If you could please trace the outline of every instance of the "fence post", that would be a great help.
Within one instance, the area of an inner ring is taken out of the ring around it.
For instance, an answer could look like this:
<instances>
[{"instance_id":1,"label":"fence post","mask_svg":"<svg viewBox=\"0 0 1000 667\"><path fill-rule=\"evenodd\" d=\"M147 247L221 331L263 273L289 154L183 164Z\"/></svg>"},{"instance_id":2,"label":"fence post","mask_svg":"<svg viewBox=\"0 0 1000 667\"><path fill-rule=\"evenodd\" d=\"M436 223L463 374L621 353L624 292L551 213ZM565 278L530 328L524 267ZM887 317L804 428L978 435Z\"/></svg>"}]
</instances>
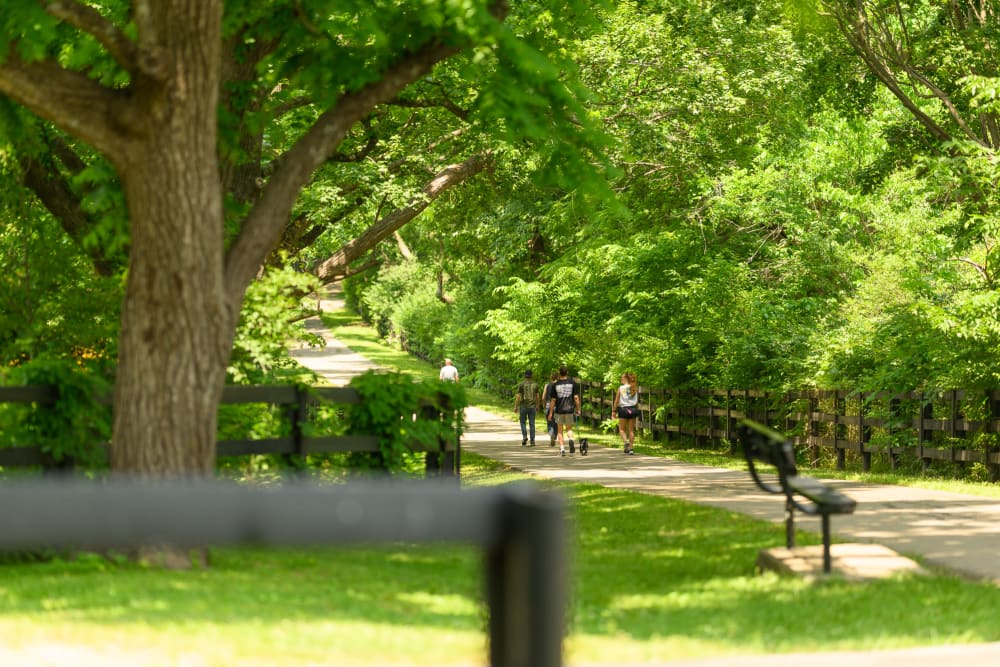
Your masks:
<instances>
[{"instance_id":1,"label":"fence post","mask_svg":"<svg viewBox=\"0 0 1000 667\"><path fill-rule=\"evenodd\" d=\"M889 441L889 448L890 468L894 473L899 465L899 454L895 449L895 434L899 430L896 425L900 417L901 401L898 396L891 396L889 403L888 417L890 425L888 429Z\"/></svg>"},{"instance_id":2,"label":"fence post","mask_svg":"<svg viewBox=\"0 0 1000 667\"><path fill-rule=\"evenodd\" d=\"M736 438L732 435L733 429L733 425L734 419L732 415L732 389L727 387L726 394L726 417L725 436L729 446L729 454L736 454L737 448Z\"/></svg>"},{"instance_id":3,"label":"fence post","mask_svg":"<svg viewBox=\"0 0 1000 667\"><path fill-rule=\"evenodd\" d=\"M846 467L846 453L844 448L840 446L841 439L840 436L840 428L841 424L839 419L841 407L840 390L834 390L834 410L833 414L834 418L834 445L836 453L836 468L843 471ZM846 413L846 401L844 413Z\"/></svg>"},{"instance_id":4,"label":"fence post","mask_svg":"<svg viewBox=\"0 0 1000 667\"><path fill-rule=\"evenodd\" d=\"M307 390L303 386L295 385L294 390L295 403L288 405L287 412L290 425L290 431L293 447L293 453L282 455L285 464L294 470L296 474L304 474L306 467L305 459L306 455L304 435L302 426L308 419L308 404L309 398Z\"/></svg>"},{"instance_id":5,"label":"fence post","mask_svg":"<svg viewBox=\"0 0 1000 667\"><path fill-rule=\"evenodd\" d=\"M555 499L537 496L533 498L509 497L501 525L508 538L487 551L486 568L490 637L490 665L507 667L520 666L559 667L562 663L562 644L565 631L565 602L567 598L566 553L566 538L562 510Z\"/></svg>"},{"instance_id":6,"label":"fence post","mask_svg":"<svg viewBox=\"0 0 1000 667\"><path fill-rule=\"evenodd\" d=\"M784 393L784 406L783 410L784 414L784 431L787 436L792 431L794 426L797 422L792 419L792 412L793 398L791 390Z\"/></svg>"},{"instance_id":7,"label":"fence post","mask_svg":"<svg viewBox=\"0 0 1000 667\"><path fill-rule=\"evenodd\" d=\"M993 434L993 438L988 439L989 444L986 448L986 461L989 473L989 482L994 483L1000 481L1000 464L995 459L997 453L1000 449L995 440L998 430L995 423L1000 412L998 408L997 392L993 391L987 391L987 414L986 416L987 424L984 431L989 434Z\"/></svg>"},{"instance_id":8,"label":"fence post","mask_svg":"<svg viewBox=\"0 0 1000 667\"><path fill-rule=\"evenodd\" d=\"M953 463L958 462L960 468L964 469L966 465L966 460L958 461L956 457L957 448L955 442L958 436L957 422L959 417L958 402L958 394L957 390L949 390L949 432L950 458Z\"/></svg>"},{"instance_id":9,"label":"fence post","mask_svg":"<svg viewBox=\"0 0 1000 667\"><path fill-rule=\"evenodd\" d=\"M456 451L448 451L448 442L444 437L438 436L438 451L426 451L425 456L425 477L458 477L457 464L458 460ZM436 405L428 403L420 407L418 414L420 419L440 422L442 418L442 411ZM451 407L446 405L445 409Z\"/></svg>"},{"instance_id":10,"label":"fence post","mask_svg":"<svg viewBox=\"0 0 1000 667\"><path fill-rule=\"evenodd\" d=\"M858 441L858 450L862 459L862 469L865 473L870 472L871 466L871 452L866 449L866 444L870 438L866 435L865 414L865 396L864 392L858 392L858 431L857 435Z\"/></svg>"},{"instance_id":11,"label":"fence post","mask_svg":"<svg viewBox=\"0 0 1000 667\"><path fill-rule=\"evenodd\" d=\"M652 389L647 392L647 402L649 414L649 423L650 437L654 442L658 440L659 436L656 427L656 422L655 413L657 405L655 400L656 394L656 389Z\"/></svg>"},{"instance_id":12,"label":"fence post","mask_svg":"<svg viewBox=\"0 0 1000 667\"><path fill-rule=\"evenodd\" d=\"M820 457L820 447L817 440L820 436L820 422L818 417L819 409L819 397L815 390L810 395L808 399L808 442L810 462L810 467L815 467L819 465Z\"/></svg>"},{"instance_id":13,"label":"fence post","mask_svg":"<svg viewBox=\"0 0 1000 667\"><path fill-rule=\"evenodd\" d=\"M674 415L674 410L676 407L676 391L672 389L664 391L664 432L665 440L669 443L672 439L673 435L669 428L669 426L671 419ZM666 407L669 401L670 407Z\"/></svg>"},{"instance_id":14,"label":"fence post","mask_svg":"<svg viewBox=\"0 0 1000 667\"><path fill-rule=\"evenodd\" d=\"M924 429L924 420L933 418L933 403L927 401L927 397L925 392L920 392L920 410L918 420L918 455L921 460L922 473L926 474L930 464L930 459L924 455L924 444L932 437L932 432Z\"/></svg>"}]
</instances>

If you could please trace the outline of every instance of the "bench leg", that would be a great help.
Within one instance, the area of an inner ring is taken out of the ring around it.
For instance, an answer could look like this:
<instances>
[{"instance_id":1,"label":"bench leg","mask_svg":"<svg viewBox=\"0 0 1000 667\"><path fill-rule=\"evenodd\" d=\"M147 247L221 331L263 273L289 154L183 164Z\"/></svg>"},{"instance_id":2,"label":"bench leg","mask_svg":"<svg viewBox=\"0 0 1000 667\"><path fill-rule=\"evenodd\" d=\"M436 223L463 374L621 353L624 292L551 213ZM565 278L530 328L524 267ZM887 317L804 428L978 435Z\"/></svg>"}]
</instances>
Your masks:
<instances>
[{"instance_id":1,"label":"bench leg","mask_svg":"<svg viewBox=\"0 0 1000 667\"><path fill-rule=\"evenodd\" d=\"M786 513L785 517L786 521L786 546L790 549L794 548L795 544L794 508L794 506L790 500L786 498Z\"/></svg>"}]
</instances>

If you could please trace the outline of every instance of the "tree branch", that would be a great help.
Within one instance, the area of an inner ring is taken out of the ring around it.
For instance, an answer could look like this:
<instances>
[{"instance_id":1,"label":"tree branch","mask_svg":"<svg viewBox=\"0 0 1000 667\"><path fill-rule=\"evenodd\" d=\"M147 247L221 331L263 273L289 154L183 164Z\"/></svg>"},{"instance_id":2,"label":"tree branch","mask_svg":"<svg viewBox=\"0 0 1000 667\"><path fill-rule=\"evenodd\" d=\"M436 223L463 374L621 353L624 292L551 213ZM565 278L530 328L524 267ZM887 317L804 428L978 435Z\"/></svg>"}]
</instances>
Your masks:
<instances>
[{"instance_id":1,"label":"tree branch","mask_svg":"<svg viewBox=\"0 0 1000 667\"><path fill-rule=\"evenodd\" d=\"M346 276L350 264L416 217L444 192L484 170L489 162L487 157L476 155L459 164L450 165L438 173L423 189L420 195L413 198L409 204L390 213L376 222L356 238L343 246L335 253L316 267L315 273L320 280L325 283L333 282Z\"/></svg>"},{"instance_id":2,"label":"tree branch","mask_svg":"<svg viewBox=\"0 0 1000 667\"><path fill-rule=\"evenodd\" d=\"M376 134L370 132L371 128L371 120L367 118L362 120L362 124L365 130L369 132L365 145L354 153L349 155L336 152L328 159L335 162L359 162L367 158L374 150L378 144L379 140Z\"/></svg>"},{"instance_id":3,"label":"tree branch","mask_svg":"<svg viewBox=\"0 0 1000 667\"><path fill-rule=\"evenodd\" d=\"M246 34L254 25L248 25L223 42L220 106L239 119L237 129L239 156L235 156L230 152L220 155L220 172L225 190L232 193L235 200L242 203L253 201L259 194L259 185L262 180L262 169L263 133L246 122L247 116L260 110L267 96L267 90L257 82L257 68L260 62L275 49L280 42L279 38L265 39L255 38L247 45ZM249 88L249 98L244 104L233 99Z\"/></svg>"},{"instance_id":4,"label":"tree branch","mask_svg":"<svg viewBox=\"0 0 1000 667\"><path fill-rule=\"evenodd\" d=\"M93 36L121 66L130 72L135 72L143 59L138 58L136 45L111 22L102 16L98 11L75 0L48 0L45 4L45 11L52 16L73 26Z\"/></svg>"},{"instance_id":5,"label":"tree branch","mask_svg":"<svg viewBox=\"0 0 1000 667\"><path fill-rule=\"evenodd\" d=\"M827 3L833 5L832 10L841 32L862 60L872 72L925 128L939 141L947 141L951 139L950 134L919 108L905 92L892 72L887 68L884 59L872 49L869 30L870 25L862 3L858 3L854 9L857 15L852 18L835 3Z\"/></svg>"},{"instance_id":6,"label":"tree branch","mask_svg":"<svg viewBox=\"0 0 1000 667\"><path fill-rule=\"evenodd\" d=\"M352 126L379 104L386 102L411 83L427 73L439 62L458 52L459 48L434 41L411 53L405 55L379 79L357 90L343 94L334 107L322 114L310 130L283 156L259 199L247 217L239 235L232 245L227 256L225 279L231 303L239 303L245 289L278 241L299 192L310 180L314 171L336 151Z\"/></svg>"},{"instance_id":7,"label":"tree branch","mask_svg":"<svg viewBox=\"0 0 1000 667\"><path fill-rule=\"evenodd\" d=\"M0 67L0 92L71 135L76 137L103 153L118 167L123 166L125 151L123 136L132 129L127 121L133 104L125 93L108 89L82 74L64 69L50 61L25 63L11 53Z\"/></svg>"},{"instance_id":8,"label":"tree branch","mask_svg":"<svg viewBox=\"0 0 1000 667\"><path fill-rule=\"evenodd\" d=\"M335 212L328 218L311 226L308 230L298 236L294 233L289 233L295 227L294 223L288 225L279 246L282 250L287 250L290 255L294 255L311 245L327 230L357 210L364 202L364 197L371 192L367 188L364 193L356 195L351 203ZM426 146L422 151L424 155L460 137L468 131L468 127L454 130ZM385 169L388 174L399 174L409 158L401 158L388 164ZM356 192L360 189L360 184L356 181L341 188L337 194L343 197Z\"/></svg>"},{"instance_id":9,"label":"tree branch","mask_svg":"<svg viewBox=\"0 0 1000 667\"><path fill-rule=\"evenodd\" d=\"M467 110L463 109L456 104L447 99L439 100L423 100L395 98L387 102L392 105L407 108L443 108L462 120L467 120L469 114Z\"/></svg>"},{"instance_id":10,"label":"tree branch","mask_svg":"<svg viewBox=\"0 0 1000 667\"><path fill-rule=\"evenodd\" d=\"M412 260L414 256L413 252L403 238L398 229L393 232L393 236L396 241L399 250L402 257L407 260Z\"/></svg>"},{"instance_id":11,"label":"tree branch","mask_svg":"<svg viewBox=\"0 0 1000 667\"><path fill-rule=\"evenodd\" d=\"M47 169L38 160L21 159L23 185L36 195L43 205L53 216L76 245L87 255L99 275L108 276L113 274L118 265L104 256L98 248L86 248L83 243L83 237L93 229L94 223L81 208L79 199L62 176L52 169Z\"/></svg>"},{"instance_id":12,"label":"tree branch","mask_svg":"<svg viewBox=\"0 0 1000 667\"><path fill-rule=\"evenodd\" d=\"M988 142L974 132L969 126L947 93L910 65L903 63L902 68L911 78L928 89L935 98L945 107L949 114L967 138L987 148L991 147Z\"/></svg>"},{"instance_id":13,"label":"tree branch","mask_svg":"<svg viewBox=\"0 0 1000 667\"><path fill-rule=\"evenodd\" d=\"M275 118L280 118L292 111L312 104L312 99L307 96L296 96L274 107L272 114Z\"/></svg>"},{"instance_id":14,"label":"tree branch","mask_svg":"<svg viewBox=\"0 0 1000 667\"><path fill-rule=\"evenodd\" d=\"M987 286L992 287L993 281L986 268L986 267L968 258L962 257L953 257L949 260L965 263L971 266L980 274Z\"/></svg>"},{"instance_id":15,"label":"tree branch","mask_svg":"<svg viewBox=\"0 0 1000 667\"><path fill-rule=\"evenodd\" d=\"M822 4L835 19L839 30L869 69L879 80L938 141L950 141L954 131L944 126L921 109L914 98L933 100L941 104L958 131L970 140L989 148L997 146L997 138L980 117L981 132L977 133L969 111L961 109L946 86L935 82L934 73L938 71L939 63L926 61L926 54L920 53L920 40L927 37L910 30L911 11L900 2L876 3L869 0L822 0ZM948 10L940 18L942 30L977 30L982 27L981 20L992 20L992 11L979 9L971 2L950 2ZM975 48L965 43L966 49ZM960 42L967 41L959 35Z\"/></svg>"}]
</instances>

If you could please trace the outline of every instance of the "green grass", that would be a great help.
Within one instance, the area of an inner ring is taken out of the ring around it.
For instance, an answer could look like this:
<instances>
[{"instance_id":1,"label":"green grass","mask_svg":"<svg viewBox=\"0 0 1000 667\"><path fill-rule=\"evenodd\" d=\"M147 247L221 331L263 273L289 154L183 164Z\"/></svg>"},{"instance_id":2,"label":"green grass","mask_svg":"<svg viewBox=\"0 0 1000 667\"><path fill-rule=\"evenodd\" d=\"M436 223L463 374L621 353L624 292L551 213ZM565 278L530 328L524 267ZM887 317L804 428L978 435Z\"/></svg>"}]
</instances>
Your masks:
<instances>
[{"instance_id":1,"label":"green grass","mask_svg":"<svg viewBox=\"0 0 1000 667\"><path fill-rule=\"evenodd\" d=\"M55 643L155 658L129 664L179 664L188 659L199 665L421 664L430 665L483 664L487 657L480 553L468 547L395 545L386 548L282 550L256 549L214 549L209 570L169 572L92 556L70 561L0 567L0 646L12 649ZM1000 640L1000 588L947 576L905 577L863 584L830 581L814 584L752 571L757 551L782 542L783 527L729 512L659 497L587 484L548 484L569 497L572 596L566 647L568 662L619 663L733 654L890 648ZM525 479L496 462L468 454L463 461L467 485L501 484ZM802 543L815 542L814 536L803 534Z\"/></svg>"},{"instance_id":2,"label":"green grass","mask_svg":"<svg viewBox=\"0 0 1000 667\"><path fill-rule=\"evenodd\" d=\"M714 509L603 488L574 485L566 488L575 500L577 533L574 564L576 593L569 655L582 660L612 663L657 658L754 652L883 648L995 640L997 634L985 624L972 627L959 612L951 629L944 629L936 621L960 604L976 610L976 618L988 618L1000 599L996 586L974 584L946 576L908 578L857 585L833 582L818 586L749 572L759 550L783 543L783 528ZM337 338L383 365L401 368L420 377L436 377L437 368L381 343L371 328L360 324L353 313L343 312L328 320ZM876 483L901 484L991 496L1000 495L998 487L946 479L919 478L877 469L871 473L829 470L809 471L821 477L855 479ZM637 443L637 452L741 470L745 462L723 449L697 448L685 443L654 441L647 437ZM471 390L472 403L509 417L509 407L496 397ZM616 433L587 434L597 443L619 446ZM799 535L799 544L818 544L817 535Z\"/></svg>"}]
</instances>

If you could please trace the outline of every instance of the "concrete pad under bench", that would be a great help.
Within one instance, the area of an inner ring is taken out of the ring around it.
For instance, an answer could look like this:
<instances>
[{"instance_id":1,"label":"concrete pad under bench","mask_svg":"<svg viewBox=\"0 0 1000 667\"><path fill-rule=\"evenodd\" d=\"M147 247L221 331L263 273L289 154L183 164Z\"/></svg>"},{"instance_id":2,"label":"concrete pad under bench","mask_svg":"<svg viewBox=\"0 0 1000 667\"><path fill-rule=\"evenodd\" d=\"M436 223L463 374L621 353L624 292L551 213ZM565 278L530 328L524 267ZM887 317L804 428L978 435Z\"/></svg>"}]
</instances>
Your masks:
<instances>
[{"instance_id":1,"label":"concrete pad under bench","mask_svg":"<svg viewBox=\"0 0 1000 667\"><path fill-rule=\"evenodd\" d=\"M914 561L901 555L889 548L881 545L860 543L831 544L831 575L841 577L850 581L862 581L886 578L901 574L929 574L926 570ZM779 547L763 550L758 554L757 565L762 571L773 571L781 574L812 578L823 578L823 545L789 547Z\"/></svg>"}]
</instances>

